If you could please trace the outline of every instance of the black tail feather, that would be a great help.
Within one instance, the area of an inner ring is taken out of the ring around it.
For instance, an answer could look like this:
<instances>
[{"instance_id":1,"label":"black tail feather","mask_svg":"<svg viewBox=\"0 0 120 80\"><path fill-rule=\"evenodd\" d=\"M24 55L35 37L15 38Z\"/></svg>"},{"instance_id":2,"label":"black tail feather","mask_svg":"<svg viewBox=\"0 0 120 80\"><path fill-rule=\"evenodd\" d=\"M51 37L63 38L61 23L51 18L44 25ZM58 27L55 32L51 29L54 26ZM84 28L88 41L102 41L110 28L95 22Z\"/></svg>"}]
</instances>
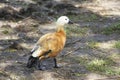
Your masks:
<instances>
[{"instance_id":1,"label":"black tail feather","mask_svg":"<svg viewBox=\"0 0 120 80\"><path fill-rule=\"evenodd\" d=\"M37 58L36 58L32 56L30 56L27 63L27 67L30 68L37 62Z\"/></svg>"}]
</instances>

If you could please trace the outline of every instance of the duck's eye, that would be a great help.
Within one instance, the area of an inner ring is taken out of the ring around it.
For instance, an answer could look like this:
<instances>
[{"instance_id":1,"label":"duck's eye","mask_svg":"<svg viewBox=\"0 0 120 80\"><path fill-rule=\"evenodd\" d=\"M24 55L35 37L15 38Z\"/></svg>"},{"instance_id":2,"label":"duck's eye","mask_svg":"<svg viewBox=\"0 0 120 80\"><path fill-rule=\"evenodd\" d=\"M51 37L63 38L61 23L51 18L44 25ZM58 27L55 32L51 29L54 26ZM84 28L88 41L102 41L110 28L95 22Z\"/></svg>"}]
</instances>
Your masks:
<instances>
[{"instance_id":1,"label":"duck's eye","mask_svg":"<svg viewBox=\"0 0 120 80\"><path fill-rule=\"evenodd\" d=\"M66 18L65 20L67 20Z\"/></svg>"}]
</instances>

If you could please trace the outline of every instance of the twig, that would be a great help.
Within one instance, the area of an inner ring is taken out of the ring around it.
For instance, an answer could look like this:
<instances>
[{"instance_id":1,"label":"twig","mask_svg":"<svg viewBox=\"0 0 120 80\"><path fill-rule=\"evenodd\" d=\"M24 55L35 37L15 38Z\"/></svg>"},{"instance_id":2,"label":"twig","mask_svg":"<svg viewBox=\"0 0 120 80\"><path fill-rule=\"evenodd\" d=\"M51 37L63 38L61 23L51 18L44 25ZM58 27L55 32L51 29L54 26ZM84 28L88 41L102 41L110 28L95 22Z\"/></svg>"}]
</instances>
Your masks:
<instances>
[{"instance_id":1,"label":"twig","mask_svg":"<svg viewBox=\"0 0 120 80\"><path fill-rule=\"evenodd\" d=\"M17 14L14 14L17 16L24 19L25 17L21 15Z\"/></svg>"},{"instance_id":2,"label":"twig","mask_svg":"<svg viewBox=\"0 0 120 80\"><path fill-rule=\"evenodd\" d=\"M66 56L71 54L76 51L80 49L80 47L76 48L75 50L71 51L64 55L61 55L65 57Z\"/></svg>"},{"instance_id":3,"label":"twig","mask_svg":"<svg viewBox=\"0 0 120 80\"><path fill-rule=\"evenodd\" d=\"M81 41L81 39L76 39L78 40L75 40L72 42L67 43L66 46L70 45L71 44L75 44L77 42Z\"/></svg>"}]
</instances>

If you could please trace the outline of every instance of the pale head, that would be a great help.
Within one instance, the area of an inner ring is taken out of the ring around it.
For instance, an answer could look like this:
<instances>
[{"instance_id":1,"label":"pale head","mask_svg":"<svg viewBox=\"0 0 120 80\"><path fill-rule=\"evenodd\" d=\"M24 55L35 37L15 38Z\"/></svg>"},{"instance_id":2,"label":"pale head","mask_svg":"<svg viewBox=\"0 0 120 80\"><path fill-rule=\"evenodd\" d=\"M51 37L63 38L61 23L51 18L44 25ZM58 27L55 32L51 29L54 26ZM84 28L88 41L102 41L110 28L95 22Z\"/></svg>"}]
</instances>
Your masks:
<instances>
[{"instance_id":1,"label":"pale head","mask_svg":"<svg viewBox=\"0 0 120 80\"><path fill-rule=\"evenodd\" d=\"M63 25L64 27L64 25L69 23L69 18L66 16L63 16L59 17L57 21L57 25Z\"/></svg>"}]
</instances>

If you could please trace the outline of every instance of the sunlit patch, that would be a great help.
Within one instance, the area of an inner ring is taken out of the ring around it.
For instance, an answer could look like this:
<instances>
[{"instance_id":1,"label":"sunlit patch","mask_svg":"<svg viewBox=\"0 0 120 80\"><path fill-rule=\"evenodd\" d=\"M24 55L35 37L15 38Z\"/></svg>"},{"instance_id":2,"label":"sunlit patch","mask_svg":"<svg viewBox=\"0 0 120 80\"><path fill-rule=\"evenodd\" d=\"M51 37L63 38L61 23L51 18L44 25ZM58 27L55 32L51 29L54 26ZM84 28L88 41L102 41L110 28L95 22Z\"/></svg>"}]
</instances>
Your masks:
<instances>
[{"instance_id":1,"label":"sunlit patch","mask_svg":"<svg viewBox=\"0 0 120 80\"><path fill-rule=\"evenodd\" d=\"M120 64L120 54L116 53L114 53L108 56L108 57L112 59L116 64Z\"/></svg>"},{"instance_id":2,"label":"sunlit patch","mask_svg":"<svg viewBox=\"0 0 120 80\"><path fill-rule=\"evenodd\" d=\"M102 80L104 79L104 80L107 78L105 76L94 73L89 73L91 74L88 74L86 78L88 78L85 80L100 80L98 79Z\"/></svg>"},{"instance_id":3,"label":"sunlit patch","mask_svg":"<svg viewBox=\"0 0 120 80\"><path fill-rule=\"evenodd\" d=\"M25 48L32 48L32 46L30 46L34 44L21 43L20 42L20 46L24 47Z\"/></svg>"},{"instance_id":4,"label":"sunlit patch","mask_svg":"<svg viewBox=\"0 0 120 80\"><path fill-rule=\"evenodd\" d=\"M119 59L120 61L120 54L115 53L108 56L111 57L109 58L116 60L118 60Z\"/></svg>"},{"instance_id":5,"label":"sunlit patch","mask_svg":"<svg viewBox=\"0 0 120 80\"><path fill-rule=\"evenodd\" d=\"M1 69L13 64L13 62L9 62L9 61L5 63L0 63L0 69Z\"/></svg>"},{"instance_id":6,"label":"sunlit patch","mask_svg":"<svg viewBox=\"0 0 120 80\"><path fill-rule=\"evenodd\" d=\"M111 1L107 0L93 0L93 2L87 3L83 3L82 5L78 3L77 2L75 6L78 7L83 7L93 12L97 12L99 14L103 16L112 16L110 15L115 16L120 16L120 10L119 12L120 7L119 9L120 2L119 1L109 0Z\"/></svg>"},{"instance_id":7,"label":"sunlit patch","mask_svg":"<svg viewBox=\"0 0 120 80\"><path fill-rule=\"evenodd\" d=\"M110 41L106 42L98 43L97 44L96 46L99 48L104 49L113 49L114 47L114 45L116 41Z\"/></svg>"},{"instance_id":8,"label":"sunlit patch","mask_svg":"<svg viewBox=\"0 0 120 80\"><path fill-rule=\"evenodd\" d=\"M98 43L98 45L97 45L99 48L110 49L113 47L113 44L103 43Z\"/></svg>"},{"instance_id":9,"label":"sunlit patch","mask_svg":"<svg viewBox=\"0 0 120 80\"><path fill-rule=\"evenodd\" d=\"M101 59L102 60L95 59L93 60L88 64L90 65L94 65L98 66L105 65L107 63L105 61Z\"/></svg>"}]
</instances>

